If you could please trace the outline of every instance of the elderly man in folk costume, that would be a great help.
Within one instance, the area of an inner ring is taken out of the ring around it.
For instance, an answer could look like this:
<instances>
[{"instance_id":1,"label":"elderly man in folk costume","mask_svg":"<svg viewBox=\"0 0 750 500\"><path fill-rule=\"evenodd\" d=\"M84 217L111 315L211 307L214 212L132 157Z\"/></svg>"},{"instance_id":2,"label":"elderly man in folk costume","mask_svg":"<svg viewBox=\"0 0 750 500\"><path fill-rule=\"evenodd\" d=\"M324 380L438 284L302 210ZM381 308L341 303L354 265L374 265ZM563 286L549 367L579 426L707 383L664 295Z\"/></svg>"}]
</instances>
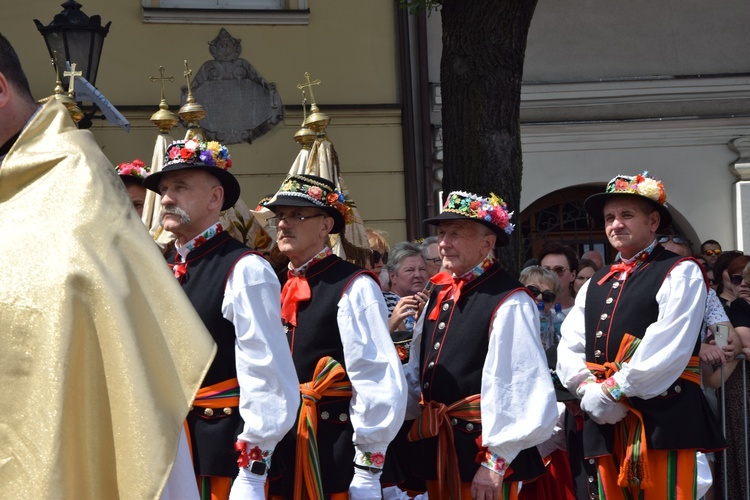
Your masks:
<instances>
[{"instance_id":1,"label":"elderly man in folk costume","mask_svg":"<svg viewBox=\"0 0 750 500\"><path fill-rule=\"evenodd\" d=\"M603 223L611 245L619 251L614 263L599 270L579 291L574 306L562 326L562 338L558 348L558 375L566 386L581 397L581 407L589 416L584 427L584 444L586 455L597 459L601 498L689 499L696 497L696 450L716 450L725 447L725 442L701 390L698 368L701 323L705 307L707 284L701 268L692 258L679 256L664 249L655 239L656 232L669 226L671 219L663 183L644 174L632 176L619 175L609 182L605 192L590 196L583 205L590 216Z\"/></svg>"},{"instance_id":2,"label":"elderly man in folk costume","mask_svg":"<svg viewBox=\"0 0 750 500\"><path fill-rule=\"evenodd\" d=\"M271 474L280 480L271 483L271 494L285 497L380 499L381 495L380 478L387 447L403 422L406 400L405 379L386 324L387 311L377 280L371 273L334 255L326 244L330 233L339 233L344 229L349 208L331 181L312 175L290 175L284 180L279 191L264 205L276 213L268 222L277 228L278 249L290 259L289 278L282 291L282 318L301 386L302 398L297 426L279 445Z\"/></svg>"},{"instance_id":3,"label":"elderly man in folk costume","mask_svg":"<svg viewBox=\"0 0 750 500\"><path fill-rule=\"evenodd\" d=\"M206 376L187 419L196 472L204 498L219 499L228 497L231 491L233 498L265 499L265 482L275 446L293 425L299 397L298 383L281 324L278 300L280 285L271 267L264 258L230 236L219 223L220 212L232 206L240 196L240 187L235 177L226 170L232 165L227 149L217 142L174 141L167 149L164 169L147 177L145 187L161 194L161 225L176 236L176 253L169 261L174 273L218 346L218 353Z\"/></svg>"},{"instance_id":4,"label":"elderly man in folk costume","mask_svg":"<svg viewBox=\"0 0 750 500\"><path fill-rule=\"evenodd\" d=\"M502 269L491 253L496 244L508 245L513 227L505 203L494 194L488 198L457 190L449 194L440 215L425 222L439 227L438 243L444 271L430 279L437 286L432 292L423 315L416 326L410 361L405 365L412 403L421 398L422 409L408 438L422 444L421 474L428 480L428 494L431 499L482 499L515 498L519 481L542 475L545 470L535 446L550 438L557 418L554 394L538 332L538 311L531 294L515 279Z\"/></svg>"},{"instance_id":5,"label":"elderly man in folk costume","mask_svg":"<svg viewBox=\"0 0 750 500\"><path fill-rule=\"evenodd\" d=\"M9 42L0 34L0 232L0 252L4 258L0 271L0 322L2 333L0 383L4 391L0 437L0 498L168 498L188 498L191 489L167 482L181 465L174 464L185 416L215 352L214 343L184 294L164 266L163 258L134 212L123 185L89 131L77 130L66 108L53 98L41 107L34 102L18 58ZM29 223L29 208L44 212ZM188 458L186 468L192 476Z\"/></svg>"}]
</instances>

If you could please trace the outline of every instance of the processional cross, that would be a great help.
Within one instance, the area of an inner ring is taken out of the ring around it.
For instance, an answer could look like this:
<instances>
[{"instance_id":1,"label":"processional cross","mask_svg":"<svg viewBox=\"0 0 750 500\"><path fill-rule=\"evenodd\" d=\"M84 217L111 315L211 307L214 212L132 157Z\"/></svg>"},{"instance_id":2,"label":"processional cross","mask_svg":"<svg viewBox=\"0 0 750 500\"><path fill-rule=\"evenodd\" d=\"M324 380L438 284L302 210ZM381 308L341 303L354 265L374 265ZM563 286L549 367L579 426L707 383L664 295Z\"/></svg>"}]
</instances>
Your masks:
<instances>
[{"instance_id":1,"label":"processional cross","mask_svg":"<svg viewBox=\"0 0 750 500\"><path fill-rule=\"evenodd\" d=\"M304 97L304 89L308 87L310 92L311 98L311 104L315 106L315 100L312 89L312 85L319 85L322 83L319 79L312 81L310 79L310 73L305 71L304 75L306 79L307 83L306 84L300 83L297 84L297 88L303 91L303 99Z\"/></svg>"},{"instance_id":2,"label":"processional cross","mask_svg":"<svg viewBox=\"0 0 750 500\"><path fill-rule=\"evenodd\" d=\"M175 78L172 76L166 77L164 76L165 70L163 66L159 66L160 77L149 77L150 82L154 82L159 81L161 85L161 99L165 101L164 84L165 81L174 82ZM189 82L188 85L189 87Z\"/></svg>"},{"instance_id":3,"label":"processional cross","mask_svg":"<svg viewBox=\"0 0 750 500\"><path fill-rule=\"evenodd\" d=\"M74 97L75 94L74 89L74 85L75 77L81 76L84 74L80 71L75 71L76 67L76 63L71 63L71 71L64 71L62 76L69 76L70 78L69 84L68 93L70 97Z\"/></svg>"}]
</instances>

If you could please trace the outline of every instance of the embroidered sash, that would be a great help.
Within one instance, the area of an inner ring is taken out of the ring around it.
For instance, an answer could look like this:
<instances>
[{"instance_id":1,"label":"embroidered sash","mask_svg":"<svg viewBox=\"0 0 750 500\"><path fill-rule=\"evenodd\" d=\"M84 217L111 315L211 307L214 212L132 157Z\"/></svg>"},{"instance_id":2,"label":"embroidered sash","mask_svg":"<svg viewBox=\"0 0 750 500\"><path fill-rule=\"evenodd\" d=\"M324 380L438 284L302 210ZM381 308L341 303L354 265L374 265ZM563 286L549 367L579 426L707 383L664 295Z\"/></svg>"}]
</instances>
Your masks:
<instances>
[{"instance_id":1,"label":"embroidered sash","mask_svg":"<svg viewBox=\"0 0 750 500\"><path fill-rule=\"evenodd\" d=\"M615 447L621 460L621 464L617 482L620 487L646 489L653 485L649 468L646 432L642 414L634 408L625 396L621 401L629 410L625 418L617 425L615 433ZM608 378L621 369L622 364L630 360L642 340L629 334L625 334L621 343L614 361L601 364L586 362L587 366L599 380ZM700 384L699 358L693 355L679 378L693 383Z\"/></svg>"},{"instance_id":2,"label":"embroidered sash","mask_svg":"<svg viewBox=\"0 0 750 500\"><path fill-rule=\"evenodd\" d=\"M461 480L458 465L458 460L454 440L453 427L450 422L452 418L464 420L473 423L481 423L480 395L476 394L454 402L450 406L434 401L426 403L422 402L422 411L415 421L406 438L410 441L416 441L427 438L438 437L437 456L437 478L439 491L444 491L444 485L447 480L449 493L448 498L460 498Z\"/></svg>"},{"instance_id":3,"label":"embroidered sash","mask_svg":"<svg viewBox=\"0 0 750 500\"><path fill-rule=\"evenodd\" d=\"M300 407L296 443L294 500L309 498L313 500L321 500L323 496L322 481L316 436L317 432L317 403L325 396L342 397L352 397L352 384L347 381L341 381L346 375L345 371L341 364L328 355L320 359L317 364L311 381L300 385L302 403Z\"/></svg>"}]
</instances>

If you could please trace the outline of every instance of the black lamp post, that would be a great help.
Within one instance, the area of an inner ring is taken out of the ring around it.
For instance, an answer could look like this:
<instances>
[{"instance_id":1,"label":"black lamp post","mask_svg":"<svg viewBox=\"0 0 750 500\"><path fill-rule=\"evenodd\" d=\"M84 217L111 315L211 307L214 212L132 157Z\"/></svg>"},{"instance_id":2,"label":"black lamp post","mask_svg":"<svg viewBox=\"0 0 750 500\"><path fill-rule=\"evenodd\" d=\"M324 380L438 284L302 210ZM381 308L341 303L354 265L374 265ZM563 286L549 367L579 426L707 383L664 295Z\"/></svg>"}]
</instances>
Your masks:
<instances>
[{"instance_id":1,"label":"black lamp post","mask_svg":"<svg viewBox=\"0 0 750 500\"><path fill-rule=\"evenodd\" d=\"M73 0L68 0L61 4L64 10L57 14L49 25L45 26L37 20L33 20L44 38L51 57L54 58L54 51L65 59L59 62L62 69L66 60L76 64L76 70L82 71L84 77L94 86L96 80L104 38L108 33L111 21L105 26L101 26L101 19L99 15L89 17L81 11L81 4Z\"/></svg>"}]
</instances>

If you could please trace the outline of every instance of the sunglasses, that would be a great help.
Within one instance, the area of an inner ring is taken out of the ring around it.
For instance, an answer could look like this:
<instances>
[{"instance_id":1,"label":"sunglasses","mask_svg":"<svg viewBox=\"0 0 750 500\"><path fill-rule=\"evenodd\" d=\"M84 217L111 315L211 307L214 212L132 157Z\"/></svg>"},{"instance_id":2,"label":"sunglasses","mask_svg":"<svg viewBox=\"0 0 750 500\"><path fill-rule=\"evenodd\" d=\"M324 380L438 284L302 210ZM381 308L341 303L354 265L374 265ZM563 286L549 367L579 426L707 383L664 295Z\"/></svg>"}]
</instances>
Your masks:
<instances>
[{"instance_id":1,"label":"sunglasses","mask_svg":"<svg viewBox=\"0 0 750 500\"><path fill-rule=\"evenodd\" d=\"M735 274L730 276L730 280L731 284L735 286L739 286L743 283L743 279L742 275L739 275Z\"/></svg>"},{"instance_id":2,"label":"sunglasses","mask_svg":"<svg viewBox=\"0 0 750 500\"><path fill-rule=\"evenodd\" d=\"M372 250L371 265L374 265L373 266L378 263L381 262L385 265L388 261L388 252L384 252L382 253L376 250Z\"/></svg>"},{"instance_id":3,"label":"sunglasses","mask_svg":"<svg viewBox=\"0 0 750 500\"><path fill-rule=\"evenodd\" d=\"M532 293L535 298L541 294L543 302L548 303L552 303L556 298L556 294L550 291L542 291L537 287L533 285L527 285L526 288Z\"/></svg>"},{"instance_id":4,"label":"sunglasses","mask_svg":"<svg viewBox=\"0 0 750 500\"><path fill-rule=\"evenodd\" d=\"M663 235L665 236L660 236L658 239L658 243L662 244L670 241L670 239L676 244L680 245L682 244L686 244L688 243L688 239L684 237L679 236L667 235Z\"/></svg>"},{"instance_id":5,"label":"sunglasses","mask_svg":"<svg viewBox=\"0 0 750 500\"><path fill-rule=\"evenodd\" d=\"M561 266L556 266L552 267L546 266L542 266L547 270L552 271L556 273L561 278L564 274L568 269L568 268Z\"/></svg>"},{"instance_id":6,"label":"sunglasses","mask_svg":"<svg viewBox=\"0 0 750 500\"><path fill-rule=\"evenodd\" d=\"M723 251L719 248L720 249L708 249L703 252L704 254L708 256L712 256L716 255L717 256L721 254L722 252Z\"/></svg>"}]
</instances>

